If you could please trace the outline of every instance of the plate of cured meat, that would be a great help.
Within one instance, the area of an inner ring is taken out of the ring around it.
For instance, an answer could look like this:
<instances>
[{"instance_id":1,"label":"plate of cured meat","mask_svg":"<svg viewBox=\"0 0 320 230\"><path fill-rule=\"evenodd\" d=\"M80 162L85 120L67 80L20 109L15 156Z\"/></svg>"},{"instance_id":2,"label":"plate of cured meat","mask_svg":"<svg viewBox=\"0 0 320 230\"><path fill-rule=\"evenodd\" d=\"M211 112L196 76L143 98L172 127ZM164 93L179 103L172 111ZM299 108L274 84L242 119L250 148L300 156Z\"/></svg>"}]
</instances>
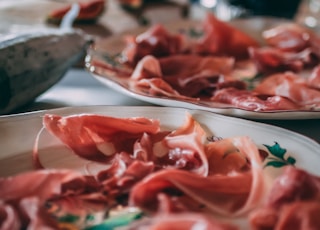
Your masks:
<instances>
[{"instance_id":1,"label":"plate of cured meat","mask_svg":"<svg viewBox=\"0 0 320 230\"><path fill-rule=\"evenodd\" d=\"M63 108L9 116L0 118L0 125L3 135L0 141L1 150L0 171L0 208L1 212L0 225L1 229L168 229L219 229L223 230L246 229L292 229L293 222L295 229L320 229L318 217L320 206L319 198L320 188L320 174L318 163L320 159L320 145L309 138L285 129L242 119L217 114L207 111L167 107L93 106Z\"/></svg>"},{"instance_id":2,"label":"plate of cured meat","mask_svg":"<svg viewBox=\"0 0 320 230\"><path fill-rule=\"evenodd\" d=\"M308 119L320 117L320 50L320 38L316 33L293 22L281 19L269 18L261 18L239 19L228 22L219 21L213 14L209 13L202 21L181 21L168 24L158 24L138 29L122 34L98 40L90 47L86 60L87 69L102 83L111 88L134 98L158 105L208 110L212 112L239 117L261 119Z\"/></svg>"}]
</instances>

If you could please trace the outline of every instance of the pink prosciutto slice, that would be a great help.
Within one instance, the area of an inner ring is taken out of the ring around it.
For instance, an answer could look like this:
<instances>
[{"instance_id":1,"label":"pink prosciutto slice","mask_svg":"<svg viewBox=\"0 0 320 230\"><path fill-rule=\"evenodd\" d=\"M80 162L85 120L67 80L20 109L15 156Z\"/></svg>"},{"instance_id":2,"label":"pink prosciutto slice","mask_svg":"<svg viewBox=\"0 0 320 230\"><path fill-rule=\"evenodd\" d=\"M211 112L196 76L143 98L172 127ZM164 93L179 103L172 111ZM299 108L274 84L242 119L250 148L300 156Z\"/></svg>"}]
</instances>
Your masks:
<instances>
[{"instance_id":1,"label":"pink prosciutto slice","mask_svg":"<svg viewBox=\"0 0 320 230\"><path fill-rule=\"evenodd\" d=\"M320 90L320 65L319 65L315 67L309 77L307 78L306 83L309 86L313 88L315 88L319 90Z\"/></svg>"},{"instance_id":2,"label":"pink prosciutto slice","mask_svg":"<svg viewBox=\"0 0 320 230\"><path fill-rule=\"evenodd\" d=\"M257 67L257 68L260 73L267 74L277 72L289 71L299 72L308 67L313 66L315 61L311 49L306 49L302 51L298 52L285 52L276 48L268 47L255 48L251 47L253 48L249 48L250 57L253 61Z\"/></svg>"},{"instance_id":3,"label":"pink prosciutto slice","mask_svg":"<svg viewBox=\"0 0 320 230\"><path fill-rule=\"evenodd\" d=\"M223 77L230 74L234 67L234 58L228 57L220 57L208 56L204 57L196 55L176 55L168 57L159 59L160 65L162 72L164 81L168 82L172 87L174 89L184 96L193 97L204 97L210 95L211 97L213 91L217 88L217 84L224 79Z\"/></svg>"},{"instance_id":4,"label":"pink prosciutto slice","mask_svg":"<svg viewBox=\"0 0 320 230\"><path fill-rule=\"evenodd\" d=\"M243 59L248 58L248 47L260 47L257 41L245 33L225 22L218 20L212 13L208 13L204 21L203 22L204 34L197 42L194 48L194 52L202 54L229 56L233 57L237 59Z\"/></svg>"},{"instance_id":5,"label":"pink prosciutto slice","mask_svg":"<svg viewBox=\"0 0 320 230\"><path fill-rule=\"evenodd\" d=\"M6 178L0 178L0 229L20 230L21 229L59 229L56 219L54 219L52 214L46 205L49 203L61 202L62 200L75 199L79 205L78 207L75 202L64 203L60 208L62 212L66 210L84 213L89 209L94 210L104 210L106 207L106 198L98 195L99 186L89 178L84 176L78 172L70 170L40 170L24 173ZM86 200L86 206L81 202ZM84 197L90 193L90 197Z\"/></svg>"},{"instance_id":6,"label":"pink prosciutto slice","mask_svg":"<svg viewBox=\"0 0 320 230\"><path fill-rule=\"evenodd\" d=\"M320 91L314 88L309 86L304 79L299 76L295 74L290 72L285 72L287 73L282 73L274 74L264 79L254 90L256 92L260 94L272 95L276 95L288 98L294 102L298 105L312 108L315 107L319 107L320 103Z\"/></svg>"},{"instance_id":7,"label":"pink prosciutto slice","mask_svg":"<svg viewBox=\"0 0 320 230\"><path fill-rule=\"evenodd\" d=\"M141 117L131 118L118 118L106 116L85 114L68 116L64 117L50 114L46 114L43 119L44 126L49 132L58 137L61 141L72 149L74 153L86 159L106 163L113 158L114 153L123 151L132 152L132 146L136 139L146 132L147 133L156 134L160 129L158 120L149 119Z\"/></svg>"},{"instance_id":8,"label":"pink prosciutto slice","mask_svg":"<svg viewBox=\"0 0 320 230\"><path fill-rule=\"evenodd\" d=\"M184 124L177 129L166 136L162 141L155 145L154 150L155 155L159 157L162 162L169 162L165 163L173 166L176 168L184 169L198 174L204 176L208 175L209 171L206 153L205 152L204 146L206 139L206 134L204 130L200 125L191 115L187 113L186 118Z\"/></svg>"},{"instance_id":9,"label":"pink prosciutto slice","mask_svg":"<svg viewBox=\"0 0 320 230\"><path fill-rule=\"evenodd\" d=\"M238 81L230 80L229 76L233 73L235 62L233 58L226 57L202 56L187 54L189 55L172 55L168 57L159 58L149 55L140 60L131 76L131 86L134 90L142 92L149 95L166 96L177 98L185 99L210 97L217 88L224 87L228 85L236 85L234 87L245 88L245 83Z\"/></svg>"},{"instance_id":10,"label":"pink prosciutto slice","mask_svg":"<svg viewBox=\"0 0 320 230\"><path fill-rule=\"evenodd\" d=\"M315 33L308 29L297 24L291 23L285 23L280 25L279 25L272 28L264 31L262 35L265 40L267 45L274 47L283 51L299 52L310 46L312 39L315 39Z\"/></svg>"},{"instance_id":11,"label":"pink prosciutto slice","mask_svg":"<svg viewBox=\"0 0 320 230\"><path fill-rule=\"evenodd\" d=\"M249 218L252 229L258 230L273 229L289 230L290 229L308 230L320 228L320 221L318 217L320 209L320 178L310 174L303 170L288 165L283 172L283 174L276 179L267 197L263 206L251 212Z\"/></svg>"},{"instance_id":12,"label":"pink prosciutto slice","mask_svg":"<svg viewBox=\"0 0 320 230\"><path fill-rule=\"evenodd\" d=\"M142 58L147 55L152 55L156 57L160 57L167 56L183 52L185 44L185 37L181 34L171 34L162 24L158 24L153 26L143 33L142 33L137 36L127 36L126 41L127 43L125 48L122 53L128 62L134 65Z\"/></svg>"},{"instance_id":13,"label":"pink prosciutto slice","mask_svg":"<svg viewBox=\"0 0 320 230\"><path fill-rule=\"evenodd\" d=\"M302 108L294 102L287 98L282 96L270 94L270 95L258 92L253 92L245 90L241 90L234 88L225 88L215 92L214 96L210 99L214 102L222 103L226 106L231 106L237 108L239 108L250 111L269 111L292 110L297 110Z\"/></svg>"},{"instance_id":14,"label":"pink prosciutto slice","mask_svg":"<svg viewBox=\"0 0 320 230\"><path fill-rule=\"evenodd\" d=\"M176 195L178 198L182 196L186 198L179 200L184 203L180 205L185 206L185 202L190 203L196 202L212 212L227 216L244 214L258 205L261 201L268 186L262 172L261 162L257 148L251 140L245 137L240 137L230 140L233 146L237 148L247 158L250 163L250 169L240 173L235 170L231 170L228 174L214 174L207 176L203 176L188 171L171 169L162 170L147 177L136 185L131 191L129 201L131 205L134 205L148 211L159 211L161 194L166 194L174 200Z\"/></svg>"},{"instance_id":15,"label":"pink prosciutto slice","mask_svg":"<svg viewBox=\"0 0 320 230\"><path fill-rule=\"evenodd\" d=\"M293 23L285 23L267 30L262 33L266 43L265 47L250 48L250 57L256 64L260 72L266 73L289 70L297 72L303 69L315 66L319 62L320 54L320 39L313 31Z\"/></svg>"}]
</instances>

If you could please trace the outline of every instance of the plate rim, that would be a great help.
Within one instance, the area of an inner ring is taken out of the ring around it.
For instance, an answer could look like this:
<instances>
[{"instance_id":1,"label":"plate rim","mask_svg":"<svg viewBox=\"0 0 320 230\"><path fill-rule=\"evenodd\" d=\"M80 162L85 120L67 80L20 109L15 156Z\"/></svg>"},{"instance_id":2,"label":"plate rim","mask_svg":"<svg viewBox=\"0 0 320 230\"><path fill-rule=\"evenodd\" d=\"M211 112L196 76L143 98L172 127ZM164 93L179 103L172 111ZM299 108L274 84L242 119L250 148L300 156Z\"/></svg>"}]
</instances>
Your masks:
<instances>
[{"instance_id":1,"label":"plate rim","mask_svg":"<svg viewBox=\"0 0 320 230\"><path fill-rule=\"evenodd\" d=\"M234 123L240 122L249 126L256 126L271 130L275 133L279 133L278 131L296 135L299 139L303 139L320 147L320 143L313 139L309 137L289 129L277 126L272 124L268 124L257 121L252 120L248 120L240 117L228 116L210 111L206 110L189 108L182 107L162 106L148 106L132 106L126 105L122 106L116 105L86 105L84 106L67 106L56 108L46 109L21 113L5 115L0 115L0 123L13 122L16 120L41 119L42 116L48 113L54 113L60 115L88 113L94 113L91 111L101 111L97 114L105 114L104 110L110 109L111 110L115 109L120 110L146 110L144 109L151 110L168 111L173 112L176 110L188 112L191 114L200 113L210 116L214 117Z\"/></svg>"}]
</instances>

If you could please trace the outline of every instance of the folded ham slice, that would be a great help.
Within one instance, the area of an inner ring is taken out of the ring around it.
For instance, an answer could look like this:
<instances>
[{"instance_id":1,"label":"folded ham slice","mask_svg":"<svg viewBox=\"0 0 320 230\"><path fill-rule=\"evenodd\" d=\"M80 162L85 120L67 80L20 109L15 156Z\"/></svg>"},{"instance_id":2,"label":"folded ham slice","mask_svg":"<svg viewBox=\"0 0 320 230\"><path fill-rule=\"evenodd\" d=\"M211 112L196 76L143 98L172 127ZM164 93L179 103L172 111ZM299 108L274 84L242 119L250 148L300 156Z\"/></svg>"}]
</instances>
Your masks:
<instances>
[{"instance_id":1,"label":"folded ham slice","mask_svg":"<svg viewBox=\"0 0 320 230\"><path fill-rule=\"evenodd\" d=\"M264 196L264 192L268 191L268 181L264 176L262 172L262 165L257 148L251 140L245 137L229 139L232 149L238 148L239 154L246 157L250 163L250 169L241 172L237 172L238 168L230 171L225 174L220 174L216 173L208 176L203 176L189 171L172 169L162 170L152 174L144 179L135 186L133 188L130 194L129 204L140 207L144 210L154 212L159 211L161 194L166 194L173 199L178 199L182 202L181 206L187 206L183 203L198 203L198 205L193 205L192 207L198 206L220 215L229 216L243 215L244 214L258 205ZM186 198L178 198L182 196Z\"/></svg>"},{"instance_id":2,"label":"folded ham slice","mask_svg":"<svg viewBox=\"0 0 320 230\"><path fill-rule=\"evenodd\" d=\"M289 99L301 107L307 109L312 109L319 108L320 104L320 91L315 88L310 86L306 81L306 80L295 74L290 72L280 73L272 75L263 80L254 90L256 92L260 94L271 95L276 95L288 98Z\"/></svg>"},{"instance_id":3,"label":"folded ham slice","mask_svg":"<svg viewBox=\"0 0 320 230\"><path fill-rule=\"evenodd\" d=\"M100 194L98 184L90 177L83 176L81 173L71 170L49 170L48 169L23 173L9 178L0 178L0 229L6 230L8 229L13 230L28 229L32 230L41 229L59 229L58 223L56 219L60 214L64 215L69 214L84 216L91 212L105 210L108 204L107 199ZM50 211L49 204L52 206L62 202L65 204L59 207L58 213L55 211Z\"/></svg>"},{"instance_id":4,"label":"folded ham slice","mask_svg":"<svg viewBox=\"0 0 320 230\"><path fill-rule=\"evenodd\" d=\"M206 17L202 23L204 33L202 37L199 38L193 48L193 52L201 54L208 55L228 56L233 57L238 60L241 59L245 59L249 57L248 50L249 47L258 47L260 46L258 42L247 34L227 23L217 19L213 14L209 13L206 16Z\"/></svg>"},{"instance_id":5,"label":"folded ham slice","mask_svg":"<svg viewBox=\"0 0 320 230\"><path fill-rule=\"evenodd\" d=\"M86 114L63 117L57 115L45 114L43 121L44 127L51 133L56 136L65 144L72 149L74 153L86 159L101 162L108 163L113 157L114 153L124 151L132 152L132 146L135 140L144 133L156 133L160 131L159 120L148 119L142 117L123 119L99 115Z\"/></svg>"},{"instance_id":6,"label":"folded ham slice","mask_svg":"<svg viewBox=\"0 0 320 230\"><path fill-rule=\"evenodd\" d=\"M156 58L150 55L146 56L139 61L130 79L130 86L136 91L141 91L149 95L166 96L184 99L200 98L210 97L217 88L224 87L228 85L233 85L239 88L245 88L245 83L228 78L233 73L234 67L234 59L227 57L201 56L187 54L189 55L173 55L163 58Z\"/></svg>"},{"instance_id":7,"label":"folded ham slice","mask_svg":"<svg viewBox=\"0 0 320 230\"><path fill-rule=\"evenodd\" d=\"M137 36L126 36L126 48L122 52L123 56L125 57L127 62L134 66L140 59L147 55L152 55L156 57L160 57L172 55L184 52L185 46L185 36L181 34L177 33L170 33L162 24L158 24L153 26L149 29L143 33L142 33Z\"/></svg>"},{"instance_id":8,"label":"folded ham slice","mask_svg":"<svg viewBox=\"0 0 320 230\"><path fill-rule=\"evenodd\" d=\"M276 179L268 196L262 208L252 211L249 217L252 229L257 230L273 229L286 230L292 229L305 230L320 229L320 223L319 217L320 207L320 178L312 175L300 169L291 166L287 166L284 171L283 174Z\"/></svg>"},{"instance_id":9,"label":"folded ham slice","mask_svg":"<svg viewBox=\"0 0 320 230\"><path fill-rule=\"evenodd\" d=\"M270 111L299 110L301 107L288 98L270 93L271 94L265 94L265 92L261 92L258 90L255 92L245 90L241 90L233 88L227 88L216 91L214 95L211 99L213 102L217 102L225 104L225 106L232 106L246 110L251 111Z\"/></svg>"}]
</instances>

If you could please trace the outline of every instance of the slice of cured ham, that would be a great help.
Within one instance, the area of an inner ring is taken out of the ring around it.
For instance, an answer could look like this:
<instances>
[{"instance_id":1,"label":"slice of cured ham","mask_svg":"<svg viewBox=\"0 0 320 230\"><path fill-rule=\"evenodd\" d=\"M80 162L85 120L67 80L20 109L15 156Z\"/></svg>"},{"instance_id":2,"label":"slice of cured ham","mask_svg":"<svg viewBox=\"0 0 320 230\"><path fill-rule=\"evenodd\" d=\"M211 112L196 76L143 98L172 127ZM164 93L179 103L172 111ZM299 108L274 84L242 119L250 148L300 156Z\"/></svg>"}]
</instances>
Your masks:
<instances>
[{"instance_id":1,"label":"slice of cured ham","mask_svg":"<svg viewBox=\"0 0 320 230\"><path fill-rule=\"evenodd\" d=\"M159 199L162 193L167 194L172 197L178 196L185 196L186 198L181 200L181 202L186 202L190 199L214 213L227 216L244 214L259 204L264 195L264 193L267 189L267 181L264 177L262 172L261 161L259 155L258 150L251 140L245 137L240 137L229 140L231 145L247 158L250 163L250 170L240 173L233 170L226 174L214 174L207 176L202 176L188 171L171 169L163 170L150 175L140 182L131 190L129 203L145 210L156 212L160 208Z\"/></svg>"},{"instance_id":2,"label":"slice of cured ham","mask_svg":"<svg viewBox=\"0 0 320 230\"><path fill-rule=\"evenodd\" d=\"M264 47L250 48L250 57L256 64L260 72L264 73L277 72L289 70L299 72L304 69L312 67L318 64L320 56L320 37L312 31L299 25L291 23L285 23L264 31L262 35L265 40L266 44Z\"/></svg>"},{"instance_id":3,"label":"slice of cured ham","mask_svg":"<svg viewBox=\"0 0 320 230\"><path fill-rule=\"evenodd\" d=\"M259 47L258 42L247 34L227 23L219 20L212 14L208 13L205 19L202 23L204 29L204 35L199 39L198 39L197 43L193 48L195 53L223 56L229 56L233 57L237 59L243 59L248 58L248 47Z\"/></svg>"},{"instance_id":4,"label":"slice of cured ham","mask_svg":"<svg viewBox=\"0 0 320 230\"><path fill-rule=\"evenodd\" d=\"M293 73L288 72L282 73L272 75L263 80L254 90L256 92L260 94L272 95L276 95L288 98L294 102L298 105L311 108L319 107L320 103L320 91L314 88L309 86L304 79Z\"/></svg>"},{"instance_id":5,"label":"slice of cured ham","mask_svg":"<svg viewBox=\"0 0 320 230\"><path fill-rule=\"evenodd\" d=\"M38 170L24 173L8 178L0 178L0 229L6 230L35 229L59 229L58 223L55 218L57 213L50 211L49 204L51 205L63 202L64 206L60 206L59 212L64 214L68 213L78 214L84 216L89 212L105 210L107 206L107 199L99 194L99 186L92 178L83 176L81 173L71 170Z\"/></svg>"},{"instance_id":6,"label":"slice of cured ham","mask_svg":"<svg viewBox=\"0 0 320 230\"><path fill-rule=\"evenodd\" d=\"M152 55L156 57L160 57L172 55L178 53L182 53L185 48L185 36L181 34L175 33L176 34L170 33L162 24L158 24L153 26L143 33L142 33L137 36L126 36L126 43L127 41L126 47L122 52L127 61L133 65L134 65L142 58L147 55Z\"/></svg>"},{"instance_id":7,"label":"slice of cured ham","mask_svg":"<svg viewBox=\"0 0 320 230\"><path fill-rule=\"evenodd\" d=\"M226 88L224 89L218 90L215 94L211 99L214 102L224 103L224 104L233 106L250 111L268 111L291 110L297 110L301 108L299 106L288 98L276 95L268 94L257 92L253 92L245 90L240 90L233 88Z\"/></svg>"},{"instance_id":8,"label":"slice of cured ham","mask_svg":"<svg viewBox=\"0 0 320 230\"><path fill-rule=\"evenodd\" d=\"M306 49L302 51L298 52L286 52L270 47L262 47L260 48L249 48L250 57L256 65L259 72L265 74L277 72L289 71L300 72L305 68L314 64L314 60L313 55L310 49Z\"/></svg>"},{"instance_id":9,"label":"slice of cured ham","mask_svg":"<svg viewBox=\"0 0 320 230\"><path fill-rule=\"evenodd\" d=\"M98 115L94 115L86 114L63 117L56 115L46 114L43 120L43 124L48 131L59 138L62 142L68 146L78 155L86 159L106 163L112 159L114 153L124 151L131 152L134 141L144 133L157 133L160 129L158 120L154 120L141 117L124 119Z\"/></svg>"},{"instance_id":10,"label":"slice of cured ham","mask_svg":"<svg viewBox=\"0 0 320 230\"><path fill-rule=\"evenodd\" d=\"M241 88L245 88L245 84L241 81L229 80L228 76L231 75L234 69L234 59L227 57L220 57L208 56L204 57L196 55L173 55L169 57L161 58L156 58L153 56L149 55L140 60L131 76L131 87L137 90L143 91L149 95L158 95L174 97L184 99L189 99L201 97L210 97L217 88L224 87L228 85Z\"/></svg>"},{"instance_id":11,"label":"slice of cured ham","mask_svg":"<svg viewBox=\"0 0 320 230\"><path fill-rule=\"evenodd\" d=\"M203 97L209 95L211 96L213 91L217 88L218 81L223 81L223 77L230 74L234 66L234 59L229 57L220 57L208 56L204 57L195 55L176 55L165 58L159 59L163 75L163 79L167 82L176 90L181 94L185 96L192 97Z\"/></svg>"},{"instance_id":12,"label":"slice of cured ham","mask_svg":"<svg viewBox=\"0 0 320 230\"><path fill-rule=\"evenodd\" d=\"M283 174L276 179L268 196L262 208L257 209L250 214L250 222L252 229L257 230L272 229L287 230L292 229L303 230L320 229L320 221L318 217L320 209L320 178L309 174L303 170L295 168L291 166L287 166L284 171Z\"/></svg>"}]
</instances>

